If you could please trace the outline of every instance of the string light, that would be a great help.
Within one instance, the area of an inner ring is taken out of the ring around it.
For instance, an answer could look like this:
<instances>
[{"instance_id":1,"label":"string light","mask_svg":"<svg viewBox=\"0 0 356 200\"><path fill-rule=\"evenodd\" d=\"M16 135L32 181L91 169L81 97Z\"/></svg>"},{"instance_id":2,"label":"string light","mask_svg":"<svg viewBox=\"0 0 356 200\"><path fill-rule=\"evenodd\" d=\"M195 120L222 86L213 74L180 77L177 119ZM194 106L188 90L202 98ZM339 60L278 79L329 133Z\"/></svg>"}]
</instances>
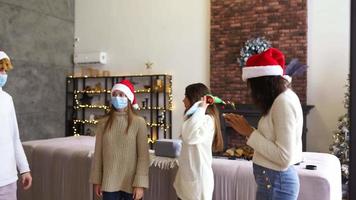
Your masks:
<instances>
[{"instance_id":1,"label":"string light","mask_svg":"<svg viewBox=\"0 0 356 200\"><path fill-rule=\"evenodd\" d=\"M79 100L78 99L78 95L76 94L74 95L75 103L76 105L72 107L75 109L89 108L96 109L103 109L107 111L111 110L110 109L110 106L102 105L95 105L85 104L81 104Z\"/></svg>"},{"instance_id":2,"label":"string light","mask_svg":"<svg viewBox=\"0 0 356 200\"><path fill-rule=\"evenodd\" d=\"M111 94L111 90L107 90L103 89L105 90L74 90L73 93L76 94L100 94L104 93ZM151 89L149 88L147 89L138 89L133 92L137 93L150 93L151 91Z\"/></svg>"},{"instance_id":3,"label":"string light","mask_svg":"<svg viewBox=\"0 0 356 200\"><path fill-rule=\"evenodd\" d=\"M137 93L150 93L151 92L151 88L147 88L149 89L138 89L133 92Z\"/></svg>"},{"instance_id":4,"label":"string light","mask_svg":"<svg viewBox=\"0 0 356 200\"><path fill-rule=\"evenodd\" d=\"M170 78L168 90L167 94L168 92L168 105L169 103L168 108L168 109L172 111L173 109L173 102L172 87L172 78Z\"/></svg>"},{"instance_id":5,"label":"string light","mask_svg":"<svg viewBox=\"0 0 356 200\"><path fill-rule=\"evenodd\" d=\"M154 139L151 139L148 135L148 139L146 140L148 140L148 144L151 144L149 143L153 144L158 140Z\"/></svg>"},{"instance_id":6,"label":"string light","mask_svg":"<svg viewBox=\"0 0 356 200\"><path fill-rule=\"evenodd\" d=\"M136 110L160 110L165 111L167 110L163 107L141 107ZM169 109L168 109L168 110L172 111Z\"/></svg>"},{"instance_id":7,"label":"string light","mask_svg":"<svg viewBox=\"0 0 356 200\"><path fill-rule=\"evenodd\" d=\"M107 111L108 111L110 110L110 106L102 105L94 105L84 104L80 104L76 106L73 106L75 110L76 109L88 108L97 109L103 109Z\"/></svg>"},{"instance_id":8,"label":"string light","mask_svg":"<svg viewBox=\"0 0 356 200\"><path fill-rule=\"evenodd\" d=\"M98 105L82 104L78 98L78 94L110 94L112 90L98 89L89 89L85 90L75 90L73 91L75 103L73 107L75 109L91 108L92 109L104 109L107 113L110 109L110 106L104 105ZM118 78L123 77L136 76L140 77L149 76L160 76L164 75L169 77L169 84L166 89L168 97L168 108L163 107L159 106L149 107L142 107L136 110L159 110L164 113L167 111L172 111L173 109L172 81L171 76L166 74L147 75L139 74L134 75L119 76L105 76L107 77ZM74 136L80 136L76 127L79 124L89 124L96 125L98 122L98 120L83 120L77 119L73 121L73 132ZM162 130L166 133L171 126L161 122L159 123L145 123L149 127L157 127ZM101 77L79 76L68 76L67 84L71 83L71 79L78 78L99 78ZM153 89L149 88L143 89L137 89L133 92L138 93L151 93ZM155 143L157 139L155 138L158 137L154 133L150 133L155 137L152 139L148 136L148 143Z\"/></svg>"},{"instance_id":9,"label":"string light","mask_svg":"<svg viewBox=\"0 0 356 200\"><path fill-rule=\"evenodd\" d=\"M113 75L115 74L108 76L86 76L88 75L80 76L74 76L72 75L66 77L73 79L74 78L105 78L109 77L113 78L128 77L133 76L140 77L159 76L171 76L166 73L162 74L133 74L121 75L123 74L117 75Z\"/></svg>"},{"instance_id":10,"label":"string light","mask_svg":"<svg viewBox=\"0 0 356 200\"><path fill-rule=\"evenodd\" d=\"M83 124L94 124L94 125L98 123L98 120L73 120L73 123L76 124L80 123Z\"/></svg>"},{"instance_id":11,"label":"string light","mask_svg":"<svg viewBox=\"0 0 356 200\"><path fill-rule=\"evenodd\" d=\"M109 90L105 90L105 89L103 90L74 90L74 93L77 94L86 94L84 93L89 94L94 94L109 93L110 95L111 91Z\"/></svg>"},{"instance_id":12,"label":"string light","mask_svg":"<svg viewBox=\"0 0 356 200\"><path fill-rule=\"evenodd\" d=\"M159 127L163 130L165 128L167 129L171 126L162 124L155 123L151 123L147 122L147 124L146 122L147 126L152 127Z\"/></svg>"}]
</instances>

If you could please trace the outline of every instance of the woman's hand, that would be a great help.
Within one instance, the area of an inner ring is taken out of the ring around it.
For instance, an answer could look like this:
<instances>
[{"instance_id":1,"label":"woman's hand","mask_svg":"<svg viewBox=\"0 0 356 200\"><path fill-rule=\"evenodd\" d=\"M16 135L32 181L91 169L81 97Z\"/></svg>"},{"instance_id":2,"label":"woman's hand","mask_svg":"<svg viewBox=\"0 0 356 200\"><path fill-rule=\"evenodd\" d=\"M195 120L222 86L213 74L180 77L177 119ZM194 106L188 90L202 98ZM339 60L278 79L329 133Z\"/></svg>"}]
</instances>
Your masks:
<instances>
[{"instance_id":1,"label":"woman's hand","mask_svg":"<svg viewBox=\"0 0 356 200\"><path fill-rule=\"evenodd\" d=\"M134 187L133 192L133 199L135 200L139 200L143 198L144 190L144 188L140 187Z\"/></svg>"},{"instance_id":2,"label":"woman's hand","mask_svg":"<svg viewBox=\"0 0 356 200\"><path fill-rule=\"evenodd\" d=\"M94 188L95 194L98 196L96 197L101 197L102 195L101 185L99 184L94 184Z\"/></svg>"},{"instance_id":3,"label":"woman's hand","mask_svg":"<svg viewBox=\"0 0 356 200\"><path fill-rule=\"evenodd\" d=\"M244 136L249 137L252 133L254 130L253 128L242 115L235 114L229 113L230 114L225 114L223 115L225 119L235 131Z\"/></svg>"},{"instance_id":4,"label":"woman's hand","mask_svg":"<svg viewBox=\"0 0 356 200\"><path fill-rule=\"evenodd\" d=\"M26 172L21 175L22 183L24 190L28 190L32 185L32 177L30 172Z\"/></svg>"}]
</instances>

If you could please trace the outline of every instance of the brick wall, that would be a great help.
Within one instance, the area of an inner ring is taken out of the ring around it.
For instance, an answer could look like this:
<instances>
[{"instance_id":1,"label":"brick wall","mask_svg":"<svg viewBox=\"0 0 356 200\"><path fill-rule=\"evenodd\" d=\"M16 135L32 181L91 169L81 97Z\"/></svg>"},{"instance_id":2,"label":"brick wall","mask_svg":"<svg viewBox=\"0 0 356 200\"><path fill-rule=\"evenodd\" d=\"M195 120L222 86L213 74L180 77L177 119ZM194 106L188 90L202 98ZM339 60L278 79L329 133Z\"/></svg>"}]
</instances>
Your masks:
<instances>
[{"instance_id":1,"label":"brick wall","mask_svg":"<svg viewBox=\"0 0 356 200\"><path fill-rule=\"evenodd\" d=\"M213 93L225 99L242 104L251 103L247 90L246 83L241 80L241 69L237 60L241 48L248 39L263 36L272 43L272 46L280 49L285 53L287 64L291 58L298 58L302 63L306 63L307 55L307 0L240 0L211 0L211 53L210 57L211 67L210 85ZM304 76L294 79L292 85L299 97L302 103L306 103L306 74Z\"/></svg>"}]
</instances>

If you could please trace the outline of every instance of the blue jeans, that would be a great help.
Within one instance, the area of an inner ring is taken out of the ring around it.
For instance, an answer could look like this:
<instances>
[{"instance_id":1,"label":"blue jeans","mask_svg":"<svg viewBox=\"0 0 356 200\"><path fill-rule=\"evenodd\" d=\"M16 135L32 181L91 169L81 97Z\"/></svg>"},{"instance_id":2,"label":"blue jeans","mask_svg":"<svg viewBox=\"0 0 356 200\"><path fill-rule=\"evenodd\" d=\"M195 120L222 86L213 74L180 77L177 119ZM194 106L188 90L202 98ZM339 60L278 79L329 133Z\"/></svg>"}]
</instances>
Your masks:
<instances>
[{"instance_id":1,"label":"blue jeans","mask_svg":"<svg viewBox=\"0 0 356 200\"><path fill-rule=\"evenodd\" d=\"M295 200L298 198L299 190L299 178L294 166L290 166L286 171L277 171L257 165L258 164L253 164L253 170L255 178L257 185L256 200Z\"/></svg>"},{"instance_id":2,"label":"blue jeans","mask_svg":"<svg viewBox=\"0 0 356 200\"><path fill-rule=\"evenodd\" d=\"M133 200L133 194L127 193L122 191L118 191L116 192L103 192L103 200Z\"/></svg>"}]
</instances>

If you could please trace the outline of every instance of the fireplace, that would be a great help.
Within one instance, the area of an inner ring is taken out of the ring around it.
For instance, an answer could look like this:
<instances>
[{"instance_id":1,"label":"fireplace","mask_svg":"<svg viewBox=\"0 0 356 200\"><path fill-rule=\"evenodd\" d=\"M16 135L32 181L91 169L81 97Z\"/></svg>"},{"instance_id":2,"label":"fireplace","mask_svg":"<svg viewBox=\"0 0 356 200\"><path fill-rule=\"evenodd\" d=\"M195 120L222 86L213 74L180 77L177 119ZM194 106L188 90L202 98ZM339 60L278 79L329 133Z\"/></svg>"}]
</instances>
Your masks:
<instances>
[{"instance_id":1,"label":"fireplace","mask_svg":"<svg viewBox=\"0 0 356 200\"><path fill-rule=\"evenodd\" d=\"M252 159L253 149L246 144L246 137L242 136L236 132L227 124L222 116L223 113L236 113L244 116L246 119L252 126L257 128L258 122L261 116L260 112L254 105L248 104L239 104L236 109L230 106L222 106L218 107L220 112L221 129L222 131L224 143L224 153L215 154L218 156L241 157L247 159ZM302 137L303 151L307 150L306 149L306 136L307 132L306 123L306 117L310 110L315 106L306 105L302 105L303 113L303 120L304 120Z\"/></svg>"}]
</instances>

